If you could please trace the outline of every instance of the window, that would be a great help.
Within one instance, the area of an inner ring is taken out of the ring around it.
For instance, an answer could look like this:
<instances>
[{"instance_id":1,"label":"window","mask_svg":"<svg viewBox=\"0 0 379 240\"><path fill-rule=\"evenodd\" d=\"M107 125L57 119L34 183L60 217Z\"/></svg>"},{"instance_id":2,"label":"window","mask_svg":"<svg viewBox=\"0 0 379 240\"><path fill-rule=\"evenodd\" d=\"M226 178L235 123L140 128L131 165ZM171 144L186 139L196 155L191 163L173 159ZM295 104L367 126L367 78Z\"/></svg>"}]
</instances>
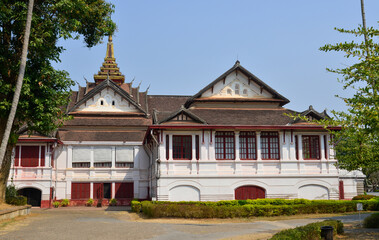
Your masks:
<instances>
[{"instance_id":1,"label":"window","mask_svg":"<svg viewBox=\"0 0 379 240\"><path fill-rule=\"evenodd\" d=\"M104 105L104 101L102 99L100 102L100 105Z\"/></svg>"},{"instance_id":2,"label":"window","mask_svg":"<svg viewBox=\"0 0 379 240\"><path fill-rule=\"evenodd\" d=\"M75 200L79 199L83 199L88 200L90 197L90 183L72 183L71 192L71 199Z\"/></svg>"},{"instance_id":3,"label":"window","mask_svg":"<svg viewBox=\"0 0 379 240\"><path fill-rule=\"evenodd\" d=\"M243 91L243 95L248 95L248 93L247 89L244 89Z\"/></svg>"},{"instance_id":4,"label":"window","mask_svg":"<svg viewBox=\"0 0 379 240\"><path fill-rule=\"evenodd\" d=\"M256 148L256 136L255 132L254 132L248 131L250 132L240 132L239 140L240 148L240 159L257 159Z\"/></svg>"},{"instance_id":5,"label":"window","mask_svg":"<svg viewBox=\"0 0 379 240\"><path fill-rule=\"evenodd\" d=\"M113 99L112 104L112 106L115 106L115 101Z\"/></svg>"},{"instance_id":6,"label":"window","mask_svg":"<svg viewBox=\"0 0 379 240\"><path fill-rule=\"evenodd\" d=\"M90 167L91 153L91 147L85 146L86 147L79 146L75 146L76 147L73 147L72 155L73 153L72 160L72 167L75 168L88 168Z\"/></svg>"},{"instance_id":7,"label":"window","mask_svg":"<svg viewBox=\"0 0 379 240\"><path fill-rule=\"evenodd\" d=\"M188 160L192 159L192 136L175 136L174 134L173 139L173 159L181 159Z\"/></svg>"},{"instance_id":8,"label":"window","mask_svg":"<svg viewBox=\"0 0 379 240\"><path fill-rule=\"evenodd\" d=\"M195 144L196 142L196 160L199 160L200 158L200 152L199 139L199 135L196 135Z\"/></svg>"},{"instance_id":9,"label":"window","mask_svg":"<svg viewBox=\"0 0 379 240\"><path fill-rule=\"evenodd\" d=\"M90 168L90 163L88 162L80 162L74 163L73 161L72 166L74 168Z\"/></svg>"},{"instance_id":10,"label":"window","mask_svg":"<svg viewBox=\"0 0 379 240\"><path fill-rule=\"evenodd\" d=\"M234 132L216 132L215 141L215 147L216 159L219 160L231 160L235 159L235 147L234 136Z\"/></svg>"},{"instance_id":11,"label":"window","mask_svg":"<svg viewBox=\"0 0 379 240\"><path fill-rule=\"evenodd\" d=\"M166 135L166 142L165 140L166 148L166 160L170 159L169 158L169 135Z\"/></svg>"},{"instance_id":12,"label":"window","mask_svg":"<svg viewBox=\"0 0 379 240\"><path fill-rule=\"evenodd\" d=\"M130 146L121 147L120 145L120 147L116 147L116 168L133 168L134 166L134 147Z\"/></svg>"},{"instance_id":13,"label":"window","mask_svg":"<svg viewBox=\"0 0 379 240\"><path fill-rule=\"evenodd\" d=\"M94 167L101 168L110 168L112 165L111 159L112 157L112 151L111 147L95 147L94 150Z\"/></svg>"},{"instance_id":14,"label":"window","mask_svg":"<svg viewBox=\"0 0 379 240\"><path fill-rule=\"evenodd\" d=\"M303 155L303 159L320 159L320 149L319 136L305 136L305 134L302 138L302 145Z\"/></svg>"},{"instance_id":15,"label":"window","mask_svg":"<svg viewBox=\"0 0 379 240\"><path fill-rule=\"evenodd\" d=\"M45 160L45 146L21 146L18 148L16 148L16 151L19 151L19 148L21 148L21 161L20 165L23 167L38 167L39 165L39 160L41 157L41 166L44 166ZM18 160L19 152L16 152L16 155L15 160Z\"/></svg>"},{"instance_id":16,"label":"window","mask_svg":"<svg viewBox=\"0 0 379 240\"><path fill-rule=\"evenodd\" d=\"M324 149L325 159L328 159L328 144L327 137L328 136L324 135Z\"/></svg>"},{"instance_id":17,"label":"window","mask_svg":"<svg viewBox=\"0 0 379 240\"><path fill-rule=\"evenodd\" d=\"M261 143L262 159L269 160L278 160L280 159L279 148L279 136L278 132L262 132L261 135Z\"/></svg>"},{"instance_id":18,"label":"window","mask_svg":"<svg viewBox=\"0 0 379 240\"><path fill-rule=\"evenodd\" d=\"M240 88L239 84L236 84L235 87L235 94L238 95L240 94Z\"/></svg>"},{"instance_id":19,"label":"window","mask_svg":"<svg viewBox=\"0 0 379 240\"><path fill-rule=\"evenodd\" d=\"M295 150L296 160L299 160L299 153L298 140L298 136L295 136Z\"/></svg>"}]
</instances>

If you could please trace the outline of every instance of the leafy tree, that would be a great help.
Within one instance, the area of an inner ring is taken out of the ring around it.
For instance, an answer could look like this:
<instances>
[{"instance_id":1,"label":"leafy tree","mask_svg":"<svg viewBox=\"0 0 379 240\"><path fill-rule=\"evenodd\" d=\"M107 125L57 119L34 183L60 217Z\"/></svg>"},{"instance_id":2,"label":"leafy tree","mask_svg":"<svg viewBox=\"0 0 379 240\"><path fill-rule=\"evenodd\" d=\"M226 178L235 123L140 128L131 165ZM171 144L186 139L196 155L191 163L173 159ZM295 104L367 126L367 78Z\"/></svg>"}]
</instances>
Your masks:
<instances>
[{"instance_id":1,"label":"leafy tree","mask_svg":"<svg viewBox=\"0 0 379 240\"><path fill-rule=\"evenodd\" d=\"M327 69L328 71L339 74L343 76L339 81L343 84L343 89L352 88L356 91L352 97L342 98L348 107L347 112L340 112L332 111L334 118L323 120L318 122L326 127L331 126L341 126L341 130L333 132L333 142L339 167L348 170L355 170L359 169L366 173L373 172L374 169L379 170L379 98L378 94L379 88L379 46L378 42L379 30L372 28L359 27L353 30L339 29L335 29L342 33L352 34L357 38L365 39L361 42L354 41L325 45L319 49L326 52L330 51L343 52L346 58L353 58L357 62L345 68L337 69Z\"/></svg>"},{"instance_id":2,"label":"leafy tree","mask_svg":"<svg viewBox=\"0 0 379 240\"><path fill-rule=\"evenodd\" d=\"M78 39L82 36L87 47L91 47L99 43L105 35L112 34L115 29L115 25L112 21L110 16L114 9L113 5L102 0L35 0L33 13L27 62L22 90L5 157L2 161L0 172L0 201L4 200L6 183L9 175L12 150L18 140L18 133L21 127L27 127L29 132L35 131L44 134L49 134L59 126L68 118L63 107L67 104L70 88L74 83L65 71L54 69L51 64L52 61L59 61L59 56L64 50L62 46L58 46L58 39ZM5 125L11 106L19 69L23 43L23 38L27 13L27 0L1 0L0 6L0 139L4 134Z\"/></svg>"}]
</instances>

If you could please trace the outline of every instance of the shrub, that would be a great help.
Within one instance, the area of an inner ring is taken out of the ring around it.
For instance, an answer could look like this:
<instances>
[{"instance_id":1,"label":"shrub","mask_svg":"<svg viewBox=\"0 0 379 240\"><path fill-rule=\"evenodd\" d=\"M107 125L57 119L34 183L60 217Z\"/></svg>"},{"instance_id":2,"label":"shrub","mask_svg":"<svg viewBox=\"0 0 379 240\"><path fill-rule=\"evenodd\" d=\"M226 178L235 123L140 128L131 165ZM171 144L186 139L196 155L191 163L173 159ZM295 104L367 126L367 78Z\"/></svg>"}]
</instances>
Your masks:
<instances>
[{"instance_id":1,"label":"shrub","mask_svg":"<svg viewBox=\"0 0 379 240\"><path fill-rule=\"evenodd\" d=\"M22 206L27 204L27 198L24 196L14 196L12 197L7 197L6 199L6 203L11 205Z\"/></svg>"},{"instance_id":2,"label":"shrub","mask_svg":"<svg viewBox=\"0 0 379 240\"><path fill-rule=\"evenodd\" d=\"M138 202L132 203L132 209L135 204L138 212L141 208L143 213L148 217L155 217L153 218L166 217L193 218L217 218L252 217L263 216L267 217L274 216L304 214L327 213L337 213L352 212L356 211L356 203L361 202L363 205L364 210L379 210L379 200L375 198L367 201L323 200L315 200L311 201L302 199L297 201L291 200L286 200L270 199L231 201L209 202L156 202L144 201L141 203ZM141 206L136 205L141 204Z\"/></svg>"},{"instance_id":3,"label":"shrub","mask_svg":"<svg viewBox=\"0 0 379 240\"><path fill-rule=\"evenodd\" d=\"M364 219L363 227L364 226L366 228L379 228L379 213L374 213Z\"/></svg>"},{"instance_id":4,"label":"shrub","mask_svg":"<svg viewBox=\"0 0 379 240\"><path fill-rule=\"evenodd\" d=\"M60 206L60 202L58 201L54 201L53 204L54 208L58 208Z\"/></svg>"},{"instance_id":5,"label":"shrub","mask_svg":"<svg viewBox=\"0 0 379 240\"><path fill-rule=\"evenodd\" d=\"M141 208L142 208L141 202L137 201L138 200L134 200L132 201L131 202L131 209L132 211L137 213L141 212Z\"/></svg>"},{"instance_id":6,"label":"shrub","mask_svg":"<svg viewBox=\"0 0 379 240\"><path fill-rule=\"evenodd\" d=\"M109 204L112 206L116 206L117 204L117 200L113 198L111 200L110 198Z\"/></svg>"},{"instance_id":7,"label":"shrub","mask_svg":"<svg viewBox=\"0 0 379 240\"><path fill-rule=\"evenodd\" d=\"M274 235L270 240L299 240L310 239L308 240L316 239L320 239L321 229L322 226L332 226L333 228L333 235L340 234L344 233L343 232L343 223L339 221L333 220L325 220L327 221L312 223L304 226L291 229L284 230Z\"/></svg>"},{"instance_id":8,"label":"shrub","mask_svg":"<svg viewBox=\"0 0 379 240\"><path fill-rule=\"evenodd\" d=\"M61 206L64 207L65 207L69 206L70 202L68 199L63 199L61 202Z\"/></svg>"},{"instance_id":9,"label":"shrub","mask_svg":"<svg viewBox=\"0 0 379 240\"><path fill-rule=\"evenodd\" d=\"M369 200L376 197L375 195L358 195L354 197L353 196L352 200Z\"/></svg>"},{"instance_id":10,"label":"shrub","mask_svg":"<svg viewBox=\"0 0 379 240\"><path fill-rule=\"evenodd\" d=\"M86 202L86 206L92 206L94 204L94 200L91 198L87 200L89 201Z\"/></svg>"},{"instance_id":11,"label":"shrub","mask_svg":"<svg viewBox=\"0 0 379 240\"><path fill-rule=\"evenodd\" d=\"M27 203L27 198L23 196L20 196L17 191L16 187L13 184L6 187L5 201L7 204L19 206L26 205Z\"/></svg>"}]
</instances>

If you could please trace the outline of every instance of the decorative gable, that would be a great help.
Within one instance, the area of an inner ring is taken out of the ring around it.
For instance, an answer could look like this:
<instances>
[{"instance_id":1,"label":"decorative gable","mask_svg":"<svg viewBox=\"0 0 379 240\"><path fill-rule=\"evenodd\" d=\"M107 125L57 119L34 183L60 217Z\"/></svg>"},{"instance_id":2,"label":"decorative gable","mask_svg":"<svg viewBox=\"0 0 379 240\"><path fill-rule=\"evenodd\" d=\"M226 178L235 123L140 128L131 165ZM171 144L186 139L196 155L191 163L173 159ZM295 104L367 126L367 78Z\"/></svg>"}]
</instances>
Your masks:
<instances>
[{"instance_id":1,"label":"decorative gable","mask_svg":"<svg viewBox=\"0 0 379 240\"><path fill-rule=\"evenodd\" d=\"M217 82L214 86L203 93L199 98L259 98L273 98L272 94L262 88L254 82L248 79L248 77L241 73L238 73L238 70L231 73L222 80Z\"/></svg>"},{"instance_id":2,"label":"decorative gable","mask_svg":"<svg viewBox=\"0 0 379 240\"><path fill-rule=\"evenodd\" d=\"M119 86L108 78L99 84L93 89L83 96L85 97L80 100L72 107L68 111L68 113L73 112L95 112L118 113L141 113L147 115L146 111L142 109L141 105L134 101L130 95Z\"/></svg>"},{"instance_id":3,"label":"decorative gable","mask_svg":"<svg viewBox=\"0 0 379 240\"><path fill-rule=\"evenodd\" d=\"M77 112L134 112L140 112L140 110L135 107L128 99L125 99L117 93L111 88L107 87L93 96L77 107L74 111Z\"/></svg>"},{"instance_id":4,"label":"decorative gable","mask_svg":"<svg viewBox=\"0 0 379 240\"><path fill-rule=\"evenodd\" d=\"M255 102L268 103L272 106L282 106L289 102L289 100L281 95L250 72L241 66L239 61L236 61L235 65L192 97L185 103L185 107L188 108L195 102L202 103L218 102L218 107L223 103L232 102L249 102L253 103ZM210 107L209 103L206 107Z\"/></svg>"}]
</instances>

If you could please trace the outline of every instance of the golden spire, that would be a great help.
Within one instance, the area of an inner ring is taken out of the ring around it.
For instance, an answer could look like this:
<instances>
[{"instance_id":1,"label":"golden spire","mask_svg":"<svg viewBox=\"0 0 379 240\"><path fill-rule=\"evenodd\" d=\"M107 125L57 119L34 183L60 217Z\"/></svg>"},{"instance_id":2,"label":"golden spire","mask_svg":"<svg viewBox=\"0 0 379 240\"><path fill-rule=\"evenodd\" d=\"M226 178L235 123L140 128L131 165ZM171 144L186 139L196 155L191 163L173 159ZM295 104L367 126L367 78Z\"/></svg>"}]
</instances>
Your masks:
<instances>
[{"instance_id":1,"label":"golden spire","mask_svg":"<svg viewBox=\"0 0 379 240\"><path fill-rule=\"evenodd\" d=\"M106 56L98 74L94 75L94 79L97 85L98 84L107 79L108 74L109 75L109 79L116 83L120 85L124 83L125 77L125 76L121 74L117 65L116 60L114 56L114 49L112 39L112 35L109 35L108 40L106 52Z\"/></svg>"}]
</instances>

